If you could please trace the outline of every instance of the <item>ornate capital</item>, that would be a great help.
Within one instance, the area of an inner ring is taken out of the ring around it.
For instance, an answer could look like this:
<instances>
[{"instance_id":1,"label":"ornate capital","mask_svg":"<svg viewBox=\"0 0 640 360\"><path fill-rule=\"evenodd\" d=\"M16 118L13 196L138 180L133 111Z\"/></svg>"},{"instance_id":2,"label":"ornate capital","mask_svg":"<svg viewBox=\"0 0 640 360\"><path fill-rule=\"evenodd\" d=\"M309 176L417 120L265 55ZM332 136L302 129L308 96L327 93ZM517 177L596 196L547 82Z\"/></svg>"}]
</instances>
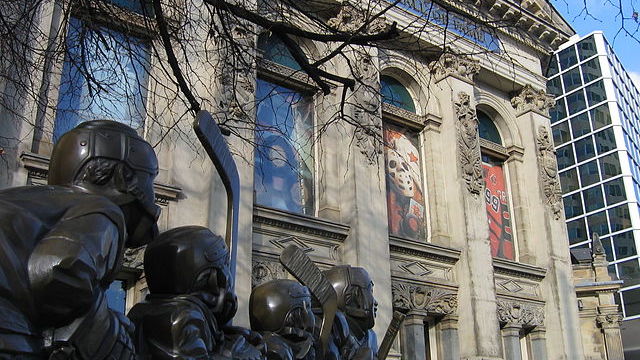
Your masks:
<instances>
[{"instance_id":1,"label":"ornate capital","mask_svg":"<svg viewBox=\"0 0 640 360\"><path fill-rule=\"evenodd\" d=\"M555 152L549 132L545 126L540 126L538 130L537 141L537 153L540 177L543 188L543 192L546 204L550 207L556 220L560 219L562 207L562 193L558 177L557 161Z\"/></svg>"},{"instance_id":2,"label":"ornate capital","mask_svg":"<svg viewBox=\"0 0 640 360\"><path fill-rule=\"evenodd\" d=\"M554 106L555 102L553 96L548 95L545 91L535 89L529 84L527 84L518 92L512 96L511 103L514 108L517 112L519 114L525 113L529 111L534 111L544 115L548 115L548 110Z\"/></svg>"},{"instance_id":3,"label":"ornate capital","mask_svg":"<svg viewBox=\"0 0 640 360\"><path fill-rule=\"evenodd\" d=\"M263 260L254 260L252 267L252 287L254 287L271 280L278 279L283 279L288 277L288 273L284 267L279 263L275 261Z\"/></svg>"},{"instance_id":4,"label":"ornate capital","mask_svg":"<svg viewBox=\"0 0 640 360\"><path fill-rule=\"evenodd\" d=\"M454 104L458 120L456 123L459 160L463 178L466 183L468 191L472 194L477 196L481 193L484 185L482 168L478 129L478 121L475 109L470 106L470 95L464 92L458 92L458 99Z\"/></svg>"},{"instance_id":5,"label":"ornate capital","mask_svg":"<svg viewBox=\"0 0 640 360\"><path fill-rule=\"evenodd\" d=\"M622 321L622 317L620 313L616 314L606 314L597 315L596 319L597 325L604 329L612 329L619 328Z\"/></svg>"},{"instance_id":6,"label":"ornate capital","mask_svg":"<svg viewBox=\"0 0 640 360\"><path fill-rule=\"evenodd\" d=\"M503 323L535 326L544 325L544 308L540 305L530 304L508 300L498 300L497 304L498 316L499 321Z\"/></svg>"},{"instance_id":7,"label":"ornate capital","mask_svg":"<svg viewBox=\"0 0 640 360\"><path fill-rule=\"evenodd\" d=\"M455 77L466 82L473 83L473 78L480 70L479 61L466 56L454 54L447 49L440 57L439 59L430 63L429 66L432 74L434 74L436 82L438 82L450 76Z\"/></svg>"},{"instance_id":8,"label":"ornate capital","mask_svg":"<svg viewBox=\"0 0 640 360\"><path fill-rule=\"evenodd\" d=\"M349 1L343 1L339 13L334 17L328 20L327 24L337 30L344 32L357 32L363 24L367 23L366 29L361 32L367 34L374 34L383 32L387 30L389 26L384 19L385 18L380 17L372 20L367 18L368 12L361 9Z\"/></svg>"},{"instance_id":9,"label":"ornate capital","mask_svg":"<svg viewBox=\"0 0 640 360\"><path fill-rule=\"evenodd\" d=\"M398 282L392 283L392 295L394 308L412 311L425 311L429 313L447 315L456 313L457 307L457 294L453 291L429 286L415 285Z\"/></svg>"}]
</instances>

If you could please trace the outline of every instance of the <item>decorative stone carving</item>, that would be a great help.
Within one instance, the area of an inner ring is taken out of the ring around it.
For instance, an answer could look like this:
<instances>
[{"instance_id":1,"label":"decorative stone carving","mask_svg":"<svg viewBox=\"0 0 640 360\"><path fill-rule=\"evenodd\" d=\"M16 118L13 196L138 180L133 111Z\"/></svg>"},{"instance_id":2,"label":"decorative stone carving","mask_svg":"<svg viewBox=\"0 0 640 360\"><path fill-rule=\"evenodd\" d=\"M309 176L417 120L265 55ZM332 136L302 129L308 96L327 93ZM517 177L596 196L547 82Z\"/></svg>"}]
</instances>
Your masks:
<instances>
[{"instance_id":1,"label":"decorative stone carving","mask_svg":"<svg viewBox=\"0 0 640 360\"><path fill-rule=\"evenodd\" d=\"M392 295L394 308L409 310L417 310L426 311L430 313L446 315L455 313L457 309L457 294L453 291L436 287L417 285L396 282L392 284Z\"/></svg>"},{"instance_id":2,"label":"decorative stone carving","mask_svg":"<svg viewBox=\"0 0 640 360\"><path fill-rule=\"evenodd\" d=\"M123 266L130 268L136 269L143 270L144 251L146 247L137 247L139 248L126 249L124 255Z\"/></svg>"},{"instance_id":3,"label":"decorative stone carving","mask_svg":"<svg viewBox=\"0 0 640 360\"><path fill-rule=\"evenodd\" d=\"M520 91L513 95L511 102L512 106L516 109L517 113L520 114L530 111L534 111L545 115L548 114L548 110L554 106L555 102L553 96L548 95L542 90L535 90L530 84L526 84Z\"/></svg>"},{"instance_id":4,"label":"decorative stone carving","mask_svg":"<svg viewBox=\"0 0 640 360\"><path fill-rule=\"evenodd\" d=\"M308 245L303 241L294 236L285 236L287 237L275 238L268 241L279 249L284 249L288 246L292 244L297 246L302 251L306 253L314 251L314 249Z\"/></svg>"},{"instance_id":5,"label":"decorative stone carving","mask_svg":"<svg viewBox=\"0 0 640 360\"><path fill-rule=\"evenodd\" d=\"M373 19L368 19L366 16L370 13L357 7L348 1L343 1L339 13L334 17L328 20L327 24L331 27L343 32L358 32L362 34L374 34L383 32L387 30L389 26L384 19L385 18L380 17Z\"/></svg>"},{"instance_id":6,"label":"decorative stone carving","mask_svg":"<svg viewBox=\"0 0 640 360\"><path fill-rule=\"evenodd\" d=\"M507 300L498 300L497 304L498 316L499 322L535 326L544 324L544 310L542 305L537 305Z\"/></svg>"},{"instance_id":7,"label":"decorative stone carving","mask_svg":"<svg viewBox=\"0 0 640 360\"><path fill-rule=\"evenodd\" d=\"M458 99L454 104L458 120L456 123L459 160L463 178L466 182L468 191L472 194L477 196L481 193L484 185L482 175L481 155L480 150L478 128L478 121L475 109L470 106L470 95L464 92L458 92Z\"/></svg>"},{"instance_id":8,"label":"decorative stone carving","mask_svg":"<svg viewBox=\"0 0 640 360\"><path fill-rule=\"evenodd\" d=\"M596 319L597 325L604 329L609 328L619 328L621 323L622 323L622 315L620 314L600 314L602 315L597 315Z\"/></svg>"},{"instance_id":9,"label":"decorative stone carving","mask_svg":"<svg viewBox=\"0 0 640 360\"><path fill-rule=\"evenodd\" d=\"M511 279L507 280L498 284L501 288L509 292L513 293L517 293L525 289L518 283L518 282Z\"/></svg>"},{"instance_id":10,"label":"decorative stone carving","mask_svg":"<svg viewBox=\"0 0 640 360\"><path fill-rule=\"evenodd\" d=\"M411 262L406 262L400 265L399 264L399 268L412 275L415 275L420 277L428 275L434 272L423 263L418 261L409 261Z\"/></svg>"},{"instance_id":11,"label":"decorative stone carving","mask_svg":"<svg viewBox=\"0 0 640 360\"><path fill-rule=\"evenodd\" d=\"M278 262L266 260L254 260L252 267L252 287L260 285L271 280L287 278L288 273L284 267Z\"/></svg>"},{"instance_id":12,"label":"decorative stone carving","mask_svg":"<svg viewBox=\"0 0 640 360\"><path fill-rule=\"evenodd\" d=\"M436 82L438 82L450 76L453 76L467 82L473 83L473 78L480 70L479 61L466 56L455 54L451 52L448 48L440 57L439 59L430 63L429 66L431 73L434 74Z\"/></svg>"},{"instance_id":13,"label":"decorative stone carving","mask_svg":"<svg viewBox=\"0 0 640 360\"><path fill-rule=\"evenodd\" d=\"M540 126L538 130L537 145L537 152L540 176L546 204L550 207L556 220L560 218L562 209L562 193L558 177L557 161L553 144L551 140L549 132L545 126Z\"/></svg>"},{"instance_id":14,"label":"decorative stone carving","mask_svg":"<svg viewBox=\"0 0 640 360\"><path fill-rule=\"evenodd\" d=\"M354 75L358 81L355 90L355 101L353 105L353 117L356 127L354 134L356 144L367 160L369 164L377 164L378 156L382 154L383 146L383 141L381 133L381 124L379 118L380 103L378 90L379 86L377 81L378 71L374 63L373 57L369 54L365 52L354 52L355 58Z\"/></svg>"}]
</instances>

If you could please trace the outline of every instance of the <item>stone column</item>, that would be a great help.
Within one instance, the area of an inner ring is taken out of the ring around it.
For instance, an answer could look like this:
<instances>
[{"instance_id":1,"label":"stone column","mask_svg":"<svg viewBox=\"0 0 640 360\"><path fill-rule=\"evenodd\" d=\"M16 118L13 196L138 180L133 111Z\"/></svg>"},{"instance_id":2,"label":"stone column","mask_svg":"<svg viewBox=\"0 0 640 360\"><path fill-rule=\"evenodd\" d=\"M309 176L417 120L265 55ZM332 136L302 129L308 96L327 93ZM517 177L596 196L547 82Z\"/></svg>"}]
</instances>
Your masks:
<instances>
[{"instance_id":1,"label":"stone column","mask_svg":"<svg viewBox=\"0 0 640 360\"><path fill-rule=\"evenodd\" d=\"M458 330L458 316L452 314L446 316L440 320L439 324L440 334L440 343L442 351L441 356L442 360L456 360L460 359L459 339Z\"/></svg>"},{"instance_id":2,"label":"stone column","mask_svg":"<svg viewBox=\"0 0 640 360\"><path fill-rule=\"evenodd\" d=\"M536 326L529 334L530 341L531 345L531 352L533 359L530 360L547 360L546 337L546 332L544 326Z\"/></svg>"},{"instance_id":3,"label":"stone column","mask_svg":"<svg viewBox=\"0 0 640 360\"><path fill-rule=\"evenodd\" d=\"M622 320L621 315L617 314L609 314L607 315L598 315L596 320L604 333L607 357L607 360L624 360L624 353L620 330L620 323Z\"/></svg>"},{"instance_id":4,"label":"stone column","mask_svg":"<svg viewBox=\"0 0 640 360\"><path fill-rule=\"evenodd\" d=\"M501 330L502 334L504 350L504 358L508 360L522 360L522 353L520 345L520 331L523 327L519 324L511 323L507 323Z\"/></svg>"},{"instance_id":5,"label":"stone column","mask_svg":"<svg viewBox=\"0 0 640 360\"><path fill-rule=\"evenodd\" d=\"M425 341L426 340L425 333L425 314L423 313L411 311L406 317L403 323L402 336L402 359L422 360L426 360L426 351L427 349Z\"/></svg>"}]
</instances>

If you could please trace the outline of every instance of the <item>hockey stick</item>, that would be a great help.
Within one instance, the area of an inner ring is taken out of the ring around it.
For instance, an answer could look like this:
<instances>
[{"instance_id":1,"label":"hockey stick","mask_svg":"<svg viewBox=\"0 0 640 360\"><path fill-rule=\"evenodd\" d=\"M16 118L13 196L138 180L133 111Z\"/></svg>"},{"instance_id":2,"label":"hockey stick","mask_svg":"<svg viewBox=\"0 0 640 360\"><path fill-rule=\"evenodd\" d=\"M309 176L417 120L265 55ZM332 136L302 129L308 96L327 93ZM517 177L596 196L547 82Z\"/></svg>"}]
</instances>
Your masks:
<instances>
[{"instance_id":1,"label":"hockey stick","mask_svg":"<svg viewBox=\"0 0 640 360\"><path fill-rule=\"evenodd\" d=\"M319 301L322 307L323 313L320 335L320 340L322 347L322 353L325 354L327 350L334 319L337 309L337 294L331 284L320 270L303 251L294 245L290 245L283 250L280 256L280 261L285 268L299 281L304 285L308 287L313 296Z\"/></svg>"},{"instance_id":2,"label":"hockey stick","mask_svg":"<svg viewBox=\"0 0 640 360\"><path fill-rule=\"evenodd\" d=\"M381 360L386 359L387 355L404 319L406 315L398 311L394 311L392 319L388 327L383 340L379 348L378 353L378 359Z\"/></svg>"},{"instance_id":3,"label":"hockey stick","mask_svg":"<svg viewBox=\"0 0 640 360\"><path fill-rule=\"evenodd\" d=\"M238 217L240 186L238 171L234 160L219 128L215 121L207 111L202 110L198 112L193 126L197 136L213 163L221 178L227 193L227 223L225 240L229 248L230 254L230 269L233 281L232 287L234 287L237 250L238 224Z\"/></svg>"}]
</instances>

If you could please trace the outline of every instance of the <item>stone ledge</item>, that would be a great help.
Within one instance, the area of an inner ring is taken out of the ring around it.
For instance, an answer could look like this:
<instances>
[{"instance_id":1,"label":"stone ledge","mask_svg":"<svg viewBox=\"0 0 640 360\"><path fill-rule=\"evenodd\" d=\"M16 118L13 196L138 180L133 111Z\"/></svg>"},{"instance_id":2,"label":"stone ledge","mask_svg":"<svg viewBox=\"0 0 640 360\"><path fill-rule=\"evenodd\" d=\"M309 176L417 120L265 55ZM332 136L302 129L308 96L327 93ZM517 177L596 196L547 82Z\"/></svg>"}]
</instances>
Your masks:
<instances>
[{"instance_id":1,"label":"stone ledge","mask_svg":"<svg viewBox=\"0 0 640 360\"><path fill-rule=\"evenodd\" d=\"M536 280L542 280L546 275L547 270L543 268L536 266L503 259L497 258L493 258L493 265L495 273Z\"/></svg>"},{"instance_id":2,"label":"stone ledge","mask_svg":"<svg viewBox=\"0 0 640 360\"><path fill-rule=\"evenodd\" d=\"M459 260L461 252L460 250L446 247L425 242L419 242L400 238L392 236L389 236L389 240L390 252L395 253L421 257L430 259L441 260L448 263L453 264Z\"/></svg>"},{"instance_id":3,"label":"stone ledge","mask_svg":"<svg viewBox=\"0 0 640 360\"><path fill-rule=\"evenodd\" d=\"M46 179L49 171L49 157L29 152L23 152L20 156L21 161L31 177L39 179ZM154 189L156 198L155 201L162 205L167 205L169 201L177 201L183 197L182 188L172 185L155 182L154 185Z\"/></svg>"},{"instance_id":4,"label":"stone ledge","mask_svg":"<svg viewBox=\"0 0 640 360\"><path fill-rule=\"evenodd\" d=\"M286 212L281 210L255 205L254 206L254 212L253 216L254 224L264 224L287 230L292 230L298 232L311 234L333 240L342 242L348 235L350 228L348 225L314 217Z\"/></svg>"}]
</instances>

